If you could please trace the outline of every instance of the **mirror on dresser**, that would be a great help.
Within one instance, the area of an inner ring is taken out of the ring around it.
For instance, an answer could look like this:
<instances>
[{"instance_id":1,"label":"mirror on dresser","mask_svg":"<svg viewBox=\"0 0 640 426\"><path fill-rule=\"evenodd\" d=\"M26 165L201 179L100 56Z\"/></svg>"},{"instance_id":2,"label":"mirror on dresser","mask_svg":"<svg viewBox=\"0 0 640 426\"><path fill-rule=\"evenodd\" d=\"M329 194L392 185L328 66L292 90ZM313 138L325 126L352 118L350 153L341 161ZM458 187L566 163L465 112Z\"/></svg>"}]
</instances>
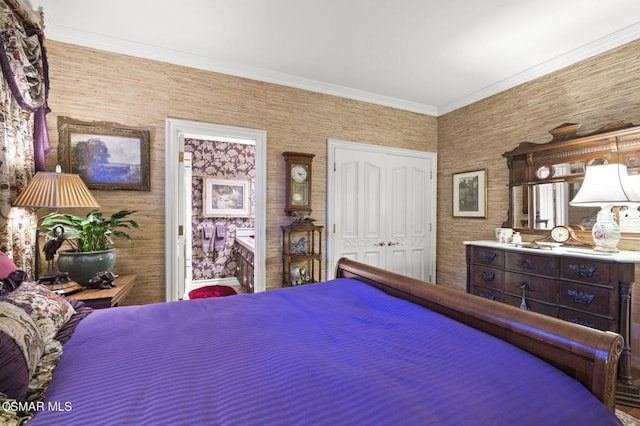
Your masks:
<instances>
[{"instance_id":1,"label":"mirror on dresser","mask_svg":"<svg viewBox=\"0 0 640 426\"><path fill-rule=\"evenodd\" d=\"M574 207L569 204L580 188L583 180L586 167L590 165L613 163L625 164L630 175L640 183L640 127L627 122L615 121L590 133L582 135L578 134L579 124L567 123L549 131L553 139L545 143L523 142L514 149L502 154L507 160L509 171L509 208L506 221L503 226L527 233L544 233L559 225L568 225L589 235L592 227L595 222L599 207ZM622 233L640 233L640 206L624 206L616 210Z\"/></svg>"}]
</instances>

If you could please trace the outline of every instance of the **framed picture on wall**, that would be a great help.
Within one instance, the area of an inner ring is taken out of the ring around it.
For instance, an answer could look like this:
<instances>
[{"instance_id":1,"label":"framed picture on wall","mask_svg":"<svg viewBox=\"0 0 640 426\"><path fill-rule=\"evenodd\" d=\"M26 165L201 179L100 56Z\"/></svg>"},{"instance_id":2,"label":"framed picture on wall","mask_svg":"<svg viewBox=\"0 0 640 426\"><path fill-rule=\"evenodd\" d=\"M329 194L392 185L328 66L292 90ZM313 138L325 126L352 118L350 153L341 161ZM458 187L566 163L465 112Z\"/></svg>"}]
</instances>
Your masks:
<instances>
[{"instance_id":1,"label":"framed picture on wall","mask_svg":"<svg viewBox=\"0 0 640 426\"><path fill-rule=\"evenodd\" d=\"M208 217L250 217L251 213L251 209L249 197L250 193L250 179L229 178L205 176L203 180L203 216Z\"/></svg>"},{"instance_id":2,"label":"framed picture on wall","mask_svg":"<svg viewBox=\"0 0 640 426\"><path fill-rule=\"evenodd\" d=\"M88 122L76 120L66 117L58 117L59 146L58 153L58 160L64 172L78 174L90 189L123 190L131 190L150 191L150 130L129 127L114 123L102 122Z\"/></svg>"},{"instance_id":3,"label":"framed picture on wall","mask_svg":"<svg viewBox=\"0 0 640 426\"><path fill-rule=\"evenodd\" d=\"M453 173L453 217L487 218L487 169L457 173Z\"/></svg>"}]
</instances>

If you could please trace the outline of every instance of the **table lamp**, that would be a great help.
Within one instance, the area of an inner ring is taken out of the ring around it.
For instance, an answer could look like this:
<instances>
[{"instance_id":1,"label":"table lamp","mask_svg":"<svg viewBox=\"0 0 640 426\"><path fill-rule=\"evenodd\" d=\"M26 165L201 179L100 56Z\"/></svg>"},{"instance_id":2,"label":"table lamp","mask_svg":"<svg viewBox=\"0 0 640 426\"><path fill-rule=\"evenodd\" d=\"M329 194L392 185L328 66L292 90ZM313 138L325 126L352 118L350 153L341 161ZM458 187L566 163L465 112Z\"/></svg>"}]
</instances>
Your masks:
<instances>
[{"instance_id":1,"label":"table lamp","mask_svg":"<svg viewBox=\"0 0 640 426\"><path fill-rule=\"evenodd\" d=\"M62 173L60 166L56 166L56 172L37 172L27 186L18 196L12 204L13 207L33 208L35 212L39 208L48 208L52 209L69 208L99 208L98 203L78 174ZM40 219L38 219L36 228L35 251L36 249L35 262L35 278L38 279L40 272L40 260L38 231L40 224Z\"/></svg>"},{"instance_id":2,"label":"table lamp","mask_svg":"<svg viewBox=\"0 0 640 426\"><path fill-rule=\"evenodd\" d=\"M612 208L618 206L627 206L631 204L640 202L640 188L634 188L634 182L629 178L626 165L616 163L608 164L593 165L586 168L584 181L577 194L570 203L571 206L584 207L602 207L598 213L596 222L592 229L592 236L595 244L594 251L613 253L618 252L617 245L621 237L621 231Z\"/></svg>"}]
</instances>

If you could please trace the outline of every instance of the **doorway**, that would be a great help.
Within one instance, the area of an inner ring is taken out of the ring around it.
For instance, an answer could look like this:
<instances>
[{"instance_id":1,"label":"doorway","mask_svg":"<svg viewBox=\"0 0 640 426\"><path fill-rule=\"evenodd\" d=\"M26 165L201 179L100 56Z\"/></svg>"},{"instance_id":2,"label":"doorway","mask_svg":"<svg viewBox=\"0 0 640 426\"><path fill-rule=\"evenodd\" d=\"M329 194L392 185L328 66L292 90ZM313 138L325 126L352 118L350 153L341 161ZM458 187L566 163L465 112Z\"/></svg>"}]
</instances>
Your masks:
<instances>
[{"instance_id":1,"label":"doorway","mask_svg":"<svg viewBox=\"0 0 640 426\"><path fill-rule=\"evenodd\" d=\"M184 289L185 277L185 245L192 243L184 238L185 224L192 219L186 217L185 209L180 209L180 199L184 200L184 187L180 178L181 162L180 154L184 149L184 138L201 139L231 138L255 141L255 244L254 267L254 291L258 292L266 290L265 251L266 225L266 131L176 119L166 119L165 187L165 252L166 284L165 297L167 302L181 299L180 289Z\"/></svg>"}]
</instances>

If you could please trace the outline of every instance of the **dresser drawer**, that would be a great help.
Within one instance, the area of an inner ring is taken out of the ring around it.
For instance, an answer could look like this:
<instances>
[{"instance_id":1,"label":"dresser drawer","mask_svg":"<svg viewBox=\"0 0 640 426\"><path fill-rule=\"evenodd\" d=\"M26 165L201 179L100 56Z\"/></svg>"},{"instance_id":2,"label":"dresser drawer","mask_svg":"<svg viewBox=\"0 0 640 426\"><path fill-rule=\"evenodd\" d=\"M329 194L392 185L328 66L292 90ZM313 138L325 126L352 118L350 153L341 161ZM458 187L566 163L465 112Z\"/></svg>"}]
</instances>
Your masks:
<instances>
[{"instance_id":1,"label":"dresser drawer","mask_svg":"<svg viewBox=\"0 0 640 426\"><path fill-rule=\"evenodd\" d=\"M499 249L495 249L484 247L471 247L471 253L470 257L472 263L502 268L504 265L504 251Z\"/></svg>"},{"instance_id":2,"label":"dresser drawer","mask_svg":"<svg viewBox=\"0 0 640 426\"><path fill-rule=\"evenodd\" d=\"M492 288L498 290L502 290L504 281L504 271L501 269L479 265L472 265L470 271L470 277L471 285L480 285L484 287Z\"/></svg>"},{"instance_id":3,"label":"dresser drawer","mask_svg":"<svg viewBox=\"0 0 640 426\"><path fill-rule=\"evenodd\" d=\"M513 252L507 251L505 254L505 268L510 270L535 274L548 276L552 277L556 275L557 265L557 258L552 256L538 255L527 253Z\"/></svg>"},{"instance_id":4,"label":"dresser drawer","mask_svg":"<svg viewBox=\"0 0 640 426\"><path fill-rule=\"evenodd\" d=\"M622 263L609 256L584 256L576 254L542 250L537 251L497 245L468 244L466 248L467 268L467 292L520 308L522 300L522 286L526 284L525 302L530 311L599 329L620 332L621 326L620 321L630 319L628 303L621 303L622 295L634 281L636 265L632 263Z\"/></svg>"},{"instance_id":5,"label":"dresser drawer","mask_svg":"<svg viewBox=\"0 0 640 426\"><path fill-rule=\"evenodd\" d=\"M616 332L620 332L616 328L616 322L614 321L580 312L560 307L558 315L560 319L600 330L607 330Z\"/></svg>"},{"instance_id":6,"label":"dresser drawer","mask_svg":"<svg viewBox=\"0 0 640 426\"><path fill-rule=\"evenodd\" d=\"M556 280L552 278L536 276L511 272L505 272L504 285L504 291L517 296L521 296L523 291L522 286L526 286L525 293L527 299L534 299L543 302L557 304L557 291L558 285Z\"/></svg>"},{"instance_id":7,"label":"dresser drawer","mask_svg":"<svg viewBox=\"0 0 640 426\"><path fill-rule=\"evenodd\" d=\"M556 305L552 305L543 303L527 298L525 300L528 310L542 314L547 316L556 317L558 316L558 310ZM522 298L517 297L509 295L504 295L504 303L508 304L513 306L520 307L522 302Z\"/></svg>"},{"instance_id":8,"label":"dresser drawer","mask_svg":"<svg viewBox=\"0 0 640 426\"><path fill-rule=\"evenodd\" d=\"M611 291L605 288L579 284L574 282L564 281L560 281L559 290L559 305L590 313L608 316L613 316L610 307L610 303Z\"/></svg>"},{"instance_id":9,"label":"dresser drawer","mask_svg":"<svg viewBox=\"0 0 640 426\"><path fill-rule=\"evenodd\" d=\"M569 258L562 258L560 261L560 277L570 279L591 283L610 284L615 265L610 263L604 262L593 261L589 259Z\"/></svg>"},{"instance_id":10,"label":"dresser drawer","mask_svg":"<svg viewBox=\"0 0 640 426\"><path fill-rule=\"evenodd\" d=\"M484 298L490 300L499 302L503 302L503 296L501 292L494 289L484 287L476 285L472 285L470 289L470 293Z\"/></svg>"}]
</instances>

